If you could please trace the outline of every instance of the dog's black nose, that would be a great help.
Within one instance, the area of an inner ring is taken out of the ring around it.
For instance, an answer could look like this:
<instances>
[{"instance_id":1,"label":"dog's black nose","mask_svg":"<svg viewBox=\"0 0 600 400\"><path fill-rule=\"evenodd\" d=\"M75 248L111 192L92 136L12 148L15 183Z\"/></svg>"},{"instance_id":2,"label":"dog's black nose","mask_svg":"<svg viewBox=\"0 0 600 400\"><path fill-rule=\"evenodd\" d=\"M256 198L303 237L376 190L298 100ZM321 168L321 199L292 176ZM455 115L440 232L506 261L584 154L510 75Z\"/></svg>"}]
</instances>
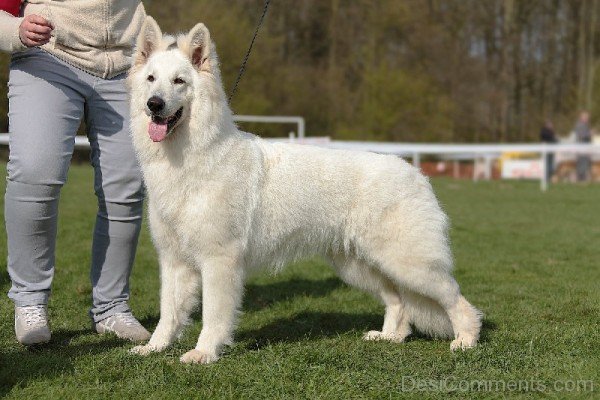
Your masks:
<instances>
[{"instance_id":1,"label":"dog's black nose","mask_svg":"<svg viewBox=\"0 0 600 400\"><path fill-rule=\"evenodd\" d=\"M153 96L148 100L147 105L150 111L154 113L157 113L163 110L165 106L165 104L164 100L156 96Z\"/></svg>"}]
</instances>

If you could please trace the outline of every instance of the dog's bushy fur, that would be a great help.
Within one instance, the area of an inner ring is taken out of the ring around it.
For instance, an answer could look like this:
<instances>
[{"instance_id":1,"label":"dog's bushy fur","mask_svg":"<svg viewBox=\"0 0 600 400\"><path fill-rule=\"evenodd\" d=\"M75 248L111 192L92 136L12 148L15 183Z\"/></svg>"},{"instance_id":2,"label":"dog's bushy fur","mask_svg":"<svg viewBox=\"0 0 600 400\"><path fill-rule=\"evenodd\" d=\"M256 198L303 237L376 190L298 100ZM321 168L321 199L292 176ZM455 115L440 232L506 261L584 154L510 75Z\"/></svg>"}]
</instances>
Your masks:
<instances>
[{"instance_id":1,"label":"dog's bushy fur","mask_svg":"<svg viewBox=\"0 0 600 400\"><path fill-rule=\"evenodd\" d=\"M439 206L428 180L415 168L397 157L362 152L338 151L308 146L266 142L253 135L239 131L233 121L222 86L215 47L205 26L200 23L186 35L164 37L155 21L149 16L139 36L134 66L130 74L132 135L147 186L149 218L153 239L159 255L161 274L161 319L148 344L134 348L134 352L144 354L165 349L177 336L197 302L201 289L203 326L196 348L182 356L182 361L208 363L218 358L223 346L231 342L246 273L255 267L268 266L278 269L290 261L317 254L326 257L343 281L376 295L386 307L383 330L367 332L364 339L402 342L411 332L411 326L434 337L454 337L450 348L468 348L476 345L480 328L480 314L460 293L458 285L451 275L452 258L447 235L447 218ZM152 115L146 103L152 95L164 99L165 108L160 117L166 117L181 109L182 116L163 142L154 143L147 135Z\"/></svg>"}]
</instances>

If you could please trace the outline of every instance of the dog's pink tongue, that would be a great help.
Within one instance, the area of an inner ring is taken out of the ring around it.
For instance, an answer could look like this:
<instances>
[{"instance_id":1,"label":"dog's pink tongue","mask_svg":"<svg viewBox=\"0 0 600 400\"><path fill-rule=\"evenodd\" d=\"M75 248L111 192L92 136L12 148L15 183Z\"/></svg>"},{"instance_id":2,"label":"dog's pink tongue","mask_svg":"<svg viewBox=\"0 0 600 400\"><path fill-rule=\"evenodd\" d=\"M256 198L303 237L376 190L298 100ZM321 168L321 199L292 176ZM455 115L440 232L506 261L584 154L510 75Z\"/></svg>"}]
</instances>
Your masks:
<instances>
[{"instance_id":1,"label":"dog's pink tongue","mask_svg":"<svg viewBox=\"0 0 600 400\"><path fill-rule=\"evenodd\" d=\"M149 124L148 131L151 140L155 142L159 142L165 139L167 135L168 126L167 122L161 123L157 123L152 120Z\"/></svg>"}]
</instances>

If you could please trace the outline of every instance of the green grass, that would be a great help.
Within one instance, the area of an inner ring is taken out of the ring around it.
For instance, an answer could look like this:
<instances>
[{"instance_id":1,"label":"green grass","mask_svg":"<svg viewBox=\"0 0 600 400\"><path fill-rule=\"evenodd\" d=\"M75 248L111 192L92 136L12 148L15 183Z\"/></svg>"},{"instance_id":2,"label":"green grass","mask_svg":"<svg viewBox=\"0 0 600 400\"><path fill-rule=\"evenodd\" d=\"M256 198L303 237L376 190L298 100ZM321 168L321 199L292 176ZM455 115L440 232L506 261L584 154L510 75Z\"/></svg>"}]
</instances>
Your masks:
<instances>
[{"instance_id":1,"label":"green grass","mask_svg":"<svg viewBox=\"0 0 600 400\"><path fill-rule=\"evenodd\" d=\"M467 394L479 398L527 397L564 398L593 398L600 389L600 212L600 186L555 186L547 193L541 193L534 182L505 183L434 180L435 189L452 221L452 240L456 263L455 274L466 297L486 314L480 346L470 351L450 353L448 343L418 336L401 345L361 341L362 332L381 327L383 308L369 296L340 282L326 265L317 260L295 264L277 276L264 273L249 280L235 344L216 365L180 365L177 357L194 346L201 327L199 315L172 350L145 358L127 354L131 345L114 338L91 333L87 312L90 303L89 250L96 203L92 190L92 171L89 167L74 166L62 194L56 270L50 309L54 340L47 346L29 350L17 344L13 336L13 305L5 296L10 284L4 263L0 269L0 395L9 398L252 398L465 398L464 385L475 380L504 382L507 386L522 380L530 383L530 391L521 382L521 390L472 390ZM159 286L156 256L145 227L142 236L133 273L131 307L146 326L154 328L158 320ZM556 391L553 383L560 385L579 380L593 381L595 391ZM6 260L5 230L0 235L0 259ZM428 390L418 392L413 384L428 385ZM442 379L449 383L444 387L432 388Z\"/></svg>"}]
</instances>

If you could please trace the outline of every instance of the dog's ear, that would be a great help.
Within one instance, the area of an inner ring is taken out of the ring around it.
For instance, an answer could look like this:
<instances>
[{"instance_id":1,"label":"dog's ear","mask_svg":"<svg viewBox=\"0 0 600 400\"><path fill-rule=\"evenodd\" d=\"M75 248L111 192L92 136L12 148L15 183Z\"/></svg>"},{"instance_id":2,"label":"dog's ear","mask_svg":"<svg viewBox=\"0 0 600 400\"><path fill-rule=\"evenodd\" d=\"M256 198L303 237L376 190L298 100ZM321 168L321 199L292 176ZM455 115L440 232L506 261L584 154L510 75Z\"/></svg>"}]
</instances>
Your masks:
<instances>
[{"instance_id":1,"label":"dog's ear","mask_svg":"<svg viewBox=\"0 0 600 400\"><path fill-rule=\"evenodd\" d=\"M189 55L191 62L198 71L210 71L209 56L211 44L210 34L204 23L199 23L188 33L187 37L189 45Z\"/></svg>"},{"instance_id":2,"label":"dog's ear","mask_svg":"<svg viewBox=\"0 0 600 400\"><path fill-rule=\"evenodd\" d=\"M151 16L147 16L142 26L139 34L137 40L134 64L139 65L145 64L153 52L157 49L162 37L162 33L159 26Z\"/></svg>"}]
</instances>

